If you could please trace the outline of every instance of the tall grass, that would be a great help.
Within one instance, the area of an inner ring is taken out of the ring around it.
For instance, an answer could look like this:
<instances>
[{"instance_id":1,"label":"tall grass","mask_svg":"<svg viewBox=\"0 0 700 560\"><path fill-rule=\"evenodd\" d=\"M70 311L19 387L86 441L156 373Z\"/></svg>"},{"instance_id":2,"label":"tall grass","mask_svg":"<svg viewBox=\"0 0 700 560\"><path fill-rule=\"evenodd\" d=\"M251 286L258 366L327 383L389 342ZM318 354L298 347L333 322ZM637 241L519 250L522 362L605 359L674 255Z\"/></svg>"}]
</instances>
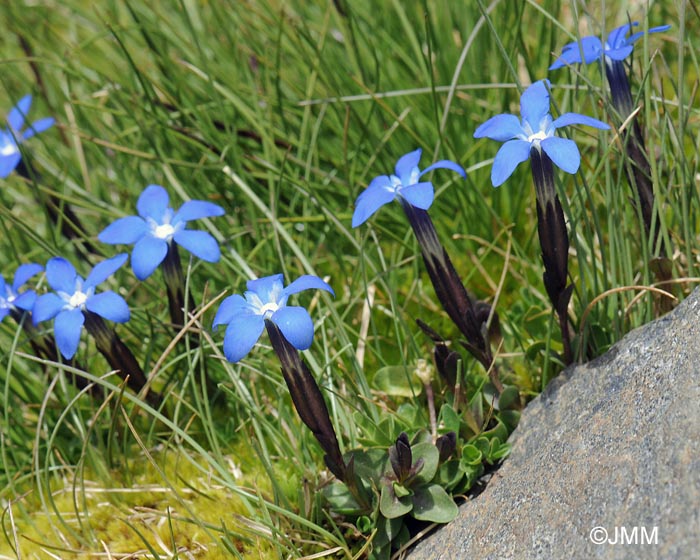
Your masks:
<instances>
[{"instance_id":1,"label":"tall grass","mask_svg":"<svg viewBox=\"0 0 700 560\"><path fill-rule=\"evenodd\" d=\"M648 14L630 3L524 2L383 1L129 2L69 2L22 5L13 1L0 8L0 24L7 34L0 47L0 105L6 111L27 91L35 94L32 116L55 115L59 126L33 139L23 155L36 172L30 180L12 175L0 187L0 269L7 279L22 261L46 262L52 255L70 258L82 274L114 248L97 243L96 235L116 218L134 213L137 195L151 182L165 186L174 202L202 198L224 206L227 216L203 221L223 247L218 265L185 259L187 282L203 307L192 322L204 338L200 347L173 344L160 273L140 284L125 267L110 284L129 300L133 319L117 331L166 394L170 415L153 409L124 390L86 337L79 353L86 370L73 372L104 388L103 401L76 392L65 366L34 359L23 332L8 319L0 325L1 370L0 491L4 506L2 555L27 558L68 557L81 551L118 555L140 551L144 557L297 557L314 554L348 558L362 556L361 540L323 509L317 489L327 481L319 446L297 417L266 341L239 365L223 359L220 334L209 329L220 297L244 291L246 279L282 272L287 279L310 273L326 278L337 294L308 297L317 339L304 356L323 390L344 450L359 446L358 418L378 424L395 402L375 389L372 374L385 365L408 365L430 356L431 344L413 322L419 317L446 334L454 331L436 302L399 206L389 206L356 232L349 227L354 200L374 176L391 172L397 157L420 146L433 159L453 158L469 170L466 182L434 175L437 195L430 215L467 288L497 308L504 339L498 353L505 381L531 397L559 370L561 345L542 283L533 190L525 164L498 190L488 180L496 144L471 138L476 127L495 113L516 112L519 95L526 85L545 76L558 48L582 35L602 34L630 19L673 24L672 31L640 40L633 59L634 83L652 162L663 241L669 246L674 280L655 291L651 263L660 250L647 242L625 178L619 134L572 130L583 155L578 175L557 174L571 238L570 274L575 290L570 310L578 330L580 359L598 356L630 330L657 317L666 298L683 298L699 280L699 198L698 19L692 3L649 3ZM575 111L607 121L610 108L604 78L594 65L549 73L557 112ZM79 253L80 243L65 238L43 208L49 195L74 208L99 255ZM201 388L204 363L219 388L213 396Z\"/></svg>"}]
</instances>

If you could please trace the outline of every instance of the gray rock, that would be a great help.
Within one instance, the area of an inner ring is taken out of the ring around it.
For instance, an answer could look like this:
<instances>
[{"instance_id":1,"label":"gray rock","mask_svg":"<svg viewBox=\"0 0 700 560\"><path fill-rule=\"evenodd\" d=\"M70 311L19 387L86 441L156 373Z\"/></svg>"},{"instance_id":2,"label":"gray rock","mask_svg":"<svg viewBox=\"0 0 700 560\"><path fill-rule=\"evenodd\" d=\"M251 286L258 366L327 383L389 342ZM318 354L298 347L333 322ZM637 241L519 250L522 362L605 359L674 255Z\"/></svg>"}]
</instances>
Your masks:
<instances>
[{"instance_id":1,"label":"gray rock","mask_svg":"<svg viewBox=\"0 0 700 560\"><path fill-rule=\"evenodd\" d=\"M570 368L548 385L546 391L528 405L512 438L512 453L481 495L462 506L458 518L421 542L408 556L409 560L468 559L681 559L700 558L700 289L696 291L669 314L630 333L604 355L590 363ZM593 537L606 541L602 545L592 542Z\"/></svg>"}]
</instances>

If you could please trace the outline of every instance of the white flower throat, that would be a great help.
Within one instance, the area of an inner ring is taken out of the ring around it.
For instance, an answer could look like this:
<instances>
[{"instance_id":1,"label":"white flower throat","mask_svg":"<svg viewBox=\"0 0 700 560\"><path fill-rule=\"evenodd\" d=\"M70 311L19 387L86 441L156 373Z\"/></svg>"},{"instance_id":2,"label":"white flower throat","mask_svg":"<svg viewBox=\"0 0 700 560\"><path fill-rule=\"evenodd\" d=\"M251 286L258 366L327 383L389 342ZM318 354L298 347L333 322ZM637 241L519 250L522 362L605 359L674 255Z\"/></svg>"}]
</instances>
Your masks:
<instances>
[{"instance_id":1,"label":"white flower throat","mask_svg":"<svg viewBox=\"0 0 700 560\"><path fill-rule=\"evenodd\" d=\"M14 154L18 152L18 148L12 138L8 137L1 133L0 132L0 137L6 136L2 138L3 142L0 146L0 155L5 156L9 156Z\"/></svg>"},{"instance_id":2,"label":"white flower throat","mask_svg":"<svg viewBox=\"0 0 700 560\"><path fill-rule=\"evenodd\" d=\"M82 308L85 304L88 298L87 294L86 294L81 291L77 291L72 295L68 301L69 305L74 308Z\"/></svg>"},{"instance_id":3,"label":"white flower throat","mask_svg":"<svg viewBox=\"0 0 700 560\"><path fill-rule=\"evenodd\" d=\"M171 224L167 223L165 224L157 225L153 230L154 236L161 239L168 240L175 234L175 228Z\"/></svg>"},{"instance_id":4,"label":"white flower throat","mask_svg":"<svg viewBox=\"0 0 700 560\"><path fill-rule=\"evenodd\" d=\"M537 141L538 142L545 139L549 137L549 136L545 131L541 130L528 136L527 141L528 139L528 142L532 143Z\"/></svg>"},{"instance_id":5,"label":"white flower throat","mask_svg":"<svg viewBox=\"0 0 700 560\"><path fill-rule=\"evenodd\" d=\"M155 237L169 242L178 230L182 228L183 223L172 225L171 221L173 217L173 213L172 209L168 208L163 215L161 219L161 223L159 223L154 219L150 217L147 219L153 236Z\"/></svg>"},{"instance_id":6,"label":"white flower throat","mask_svg":"<svg viewBox=\"0 0 700 560\"><path fill-rule=\"evenodd\" d=\"M272 303L267 303L260 307L259 312L262 315L266 318L270 318L280 307L276 302L270 302Z\"/></svg>"}]
</instances>

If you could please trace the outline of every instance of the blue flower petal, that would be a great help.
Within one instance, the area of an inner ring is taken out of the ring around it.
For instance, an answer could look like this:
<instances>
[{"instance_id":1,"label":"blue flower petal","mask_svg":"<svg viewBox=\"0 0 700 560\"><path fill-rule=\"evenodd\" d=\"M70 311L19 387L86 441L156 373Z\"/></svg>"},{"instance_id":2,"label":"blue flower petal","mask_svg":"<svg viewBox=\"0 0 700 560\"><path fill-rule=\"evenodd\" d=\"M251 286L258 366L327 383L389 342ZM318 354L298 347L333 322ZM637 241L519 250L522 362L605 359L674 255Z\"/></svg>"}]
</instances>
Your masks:
<instances>
[{"instance_id":1,"label":"blue flower petal","mask_svg":"<svg viewBox=\"0 0 700 560\"><path fill-rule=\"evenodd\" d=\"M601 58L604 50L603 45L599 37L589 36L581 39L581 43L583 50L585 63L589 64Z\"/></svg>"},{"instance_id":2,"label":"blue flower petal","mask_svg":"<svg viewBox=\"0 0 700 560\"><path fill-rule=\"evenodd\" d=\"M102 283L124 264L128 258L128 254L122 253L98 263L92 270L86 279L84 285L85 288L94 287Z\"/></svg>"},{"instance_id":3,"label":"blue flower petal","mask_svg":"<svg viewBox=\"0 0 700 560\"><path fill-rule=\"evenodd\" d=\"M138 216L128 216L117 220L105 228L97 237L101 242L109 244L134 244L149 231L149 227L144 219Z\"/></svg>"},{"instance_id":4,"label":"blue flower petal","mask_svg":"<svg viewBox=\"0 0 700 560\"><path fill-rule=\"evenodd\" d=\"M406 185L410 184L409 178L413 170L418 166L423 149L419 148L418 149L403 156L398 160L395 166L395 173L400 179L403 184Z\"/></svg>"},{"instance_id":5,"label":"blue flower petal","mask_svg":"<svg viewBox=\"0 0 700 560\"><path fill-rule=\"evenodd\" d=\"M574 174L578 170L580 163L580 154L578 148L573 140L553 136L542 141L541 146L544 151L552 161L556 165L568 173Z\"/></svg>"},{"instance_id":6,"label":"blue flower petal","mask_svg":"<svg viewBox=\"0 0 700 560\"><path fill-rule=\"evenodd\" d=\"M429 209L434 199L434 191L432 183L428 182L420 182L400 189L400 195L413 206L425 210Z\"/></svg>"},{"instance_id":7,"label":"blue flower petal","mask_svg":"<svg viewBox=\"0 0 700 560\"><path fill-rule=\"evenodd\" d=\"M131 257L132 270L137 278L142 281L149 277L163 261L168 251L168 243L162 239L157 238L150 235L146 235L135 244Z\"/></svg>"},{"instance_id":8,"label":"blue flower petal","mask_svg":"<svg viewBox=\"0 0 700 560\"><path fill-rule=\"evenodd\" d=\"M16 297L12 304L16 307L23 310L27 311L31 311L33 308L37 299L36 293L32 290L28 290Z\"/></svg>"},{"instance_id":9,"label":"blue flower petal","mask_svg":"<svg viewBox=\"0 0 700 560\"><path fill-rule=\"evenodd\" d=\"M215 328L223 324L228 324L233 320L235 316L248 313L250 309L249 305L241 295L235 294L224 299L220 305L215 316L212 327Z\"/></svg>"},{"instance_id":10,"label":"blue flower petal","mask_svg":"<svg viewBox=\"0 0 700 560\"><path fill-rule=\"evenodd\" d=\"M61 353L66 359L70 359L75 355L80 341L80 337L84 320L84 314L78 309L72 309L63 311L57 315L54 321L54 337Z\"/></svg>"},{"instance_id":11,"label":"blue flower petal","mask_svg":"<svg viewBox=\"0 0 700 560\"><path fill-rule=\"evenodd\" d=\"M309 348L313 341L314 329L313 322L307 310L301 307L291 306L279 308L272 316L271 320L277 325L287 341L298 350L304 350Z\"/></svg>"},{"instance_id":12,"label":"blue flower petal","mask_svg":"<svg viewBox=\"0 0 700 560\"><path fill-rule=\"evenodd\" d=\"M330 285L317 276L311 275L303 275L298 278L287 286L283 291L287 296L298 293L305 290L312 289L319 289L324 290L334 295L335 295Z\"/></svg>"},{"instance_id":13,"label":"blue flower petal","mask_svg":"<svg viewBox=\"0 0 700 560\"><path fill-rule=\"evenodd\" d=\"M0 307L0 321L1 323L4 319L6 317L10 314L10 310L9 307Z\"/></svg>"},{"instance_id":14,"label":"blue flower petal","mask_svg":"<svg viewBox=\"0 0 700 560\"><path fill-rule=\"evenodd\" d=\"M226 330L223 346L224 353L228 361L235 363L244 358L250 351L258 340L264 328L264 320L262 316L254 314L243 316L237 316L233 318Z\"/></svg>"},{"instance_id":15,"label":"blue flower petal","mask_svg":"<svg viewBox=\"0 0 700 560\"><path fill-rule=\"evenodd\" d=\"M32 95L30 94L24 96L10 112L8 115L7 120L9 126L16 133L21 130L24 124L26 116L31 108L32 100Z\"/></svg>"},{"instance_id":16,"label":"blue flower petal","mask_svg":"<svg viewBox=\"0 0 700 560\"><path fill-rule=\"evenodd\" d=\"M578 63L582 63L582 60L578 42L566 44L562 49L562 52L552 65L550 65L549 70L553 70Z\"/></svg>"},{"instance_id":17,"label":"blue flower petal","mask_svg":"<svg viewBox=\"0 0 700 560\"><path fill-rule=\"evenodd\" d=\"M70 294L74 293L75 289L75 283L77 276L75 269L71 263L60 257L54 257L47 262L46 269L46 276L48 283L52 289Z\"/></svg>"},{"instance_id":18,"label":"blue flower petal","mask_svg":"<svg viewBox=\"0 0 700 560\"><path fill-rule=\"evenodd\" d=\"M183 247L199 258L208 262L218 262L220 258L220 249L218 244L214 237L209 233L204 231L181 229L174 235L173 240L179 245Z\"/></svg>"},{"instance_id":19,"label":"blue flower petal","mask_svg":"<svg viewBox=\"0 0 700 560\"><path fill-rule=\"evenodd\" d=\"M54 317L64 308L67 303L54 293L49 293L38 297L33 307L32 312L33 323L36 325L39 323Z\"/></svg>"},{"instance_id":20,"label":"blue flower petal","mask_svg":"<svg viewBox=\"0 0 700 560\"><path fill-rule=\"evenodd\" d=\"M8 293L5 280L2 274L0 274L0 297L6 297Z\"/></svg>"},{"instance_id":21,"label":"blue flower petal","mask_svg":"<svg viewBox=\"0 0 700 560\"><path fill-rule=\"evenodd\" d=\"M358 200L362 198L368 194L368 191L373 190L379 188L383 188L389 190L396 191L396 187L388 175L381 175L372 179L367 188L358 196Z\"/></svg>"},{"instance_id":22,"label":"blue flower petal","mask_svg":"<svg viewBox=\"0 0 700 560\"><path fill-rule=\"evenodd\" d=\"M633 34L628 37L625 37L630 30L630 24L614 29L608 36L605 54L609 57L615 60L621 61L632 53L634 43L644 35L646 31L640 31ZM671 25L665 25L648 29L649 34L670 29ZM635 27L639 24L635 22L631 25Z\"/></svg>"},{"instance_id":23,"label":"blue flower petal","mask_svg":"<svg viewBox=\"0 0 700 560\"><path fill-rule=\"evenodd\" d=\"M361 195L357 198L352 219L352 228L360 226L366 221L380 208L384 205L394 200L396 196L396 192L391 185L389 177L385 176L380 176L374 180ZM377 179L386 179L386 182L378 182Z\"/></svg>"},{"instance_id":24,"label":"blue flower petal","mask_svg":"<svg viewBox=\"0 0 700 560\"><path fill-rule=\"evenodd\" d=\"M639 24L637 22L633 22L630 27L630 24L626 24L616 28L609 32L606 43L606 55L608 50L609 49L617 49L627 44L625 37L629 32L632 26L636 26Z\"/></svg>"},{"instance_id":25,"label":"blue flower petal","mask_svg":"<svg viewBox=\"0 0 700 560\"><path fill-rule=\"evenodd\" d=\"M0 156L0 178L7 178L14 170L17 166L21 159L21 155L18 151L7 155Z\"/></svg>"},{"instance_id":26,"label":"blue flower petal","mask_svg":"<svg viewBox=\"0 0 700 560\"><path fill-rule=\"evenodd\" d=\"M552 125L556 128L572 125L585 125L605 130L610 129L610 126L602 121L588 116L575 113L565 113L553 121Z\"/></svg>"},{"instance_id":27,"label":"blue flower petal","mask_svg":"<svg viewBox=\"0 0 700 560\"><path fill-rule=\"evenodd\" d=\"M276 302L279 297L284 295L283 282L283 274L277 274L261 278L250 280L246 283L247 290L254 293L256 295L265 303Z\"/></svg>"},{"instance_id":28,"label":"blue flower petal","mask_svg":"<svg viewBox=\"0 0 700 560\"><path fill-rule=\"evenodd\" d=\"M141 194L137 202L137 210L139 215L144 218L149 217L153 218L156 222L160 223L168 207L169 201L169 197L167 192L162 186L156 185L148 185Z\"/></svg>"},{"instance_id":29,"label":"blue flower petal","mask_svg":"<svg viewBox=\"0 0 700 560\"><path fill-rule=\"evenodd\" d=\"M204 218L220 216L225 213L224 209L220 206L209 202L197 200L192 200L184 203L177 212L173 218L173 223L176 223L180 221L189 221Z\"/></svg>"},{"instance_id":30,"label":"blue flower petal","mask_svg":"<svg viewBox=\"0 0 700 560\"><path fill-rule=\"evenodd\" d=\"M419 175L419 177L435 169L448 169L454 171L459 174L462 178L466 178L466 172L462 166L452 161L448 160L441 160L435 163L434 163L422 171Z\"/></svg>"},{"instance_id":31,"label":"blue flower petal","mask_svg":"<svg viewBox=\"0 0 700 560\"><path fill-rule=\"evenodd\" d=\"M529 142L522 140L511 140L502 145L494 160L491 174L491 178L493 186L497 187L504 183L511 175L515 169L520 163L529 159L531 146Z\"/></svg>"},{"instance_id":32,"label":"blue flower petal","mask_svg":"<svg viewBox=\"0 0 700 560\"><path fill-rule=\"evenodd\" d=\"M26 129L22 135L22 139L26 140L32 137L36 134L40 133L50 128L55 123L55 119L52 117L47 117L34 122L31 124L29 128Z\"/></svg>"},{"instance_id":33,"label":"blue flower petal","mask_svg":"<svg viewBox=\"0 0 700 560\"><path fill-rule=\"evenodd\" d=\"M516 116L509 114L502 114L492 117L477 128L474 134L474 138L481 138L486 137L497 141L504 142L521 136L525 134L521 126L520 120Z\"/></svg>"},{"instance_id":34,"label":"blue flower petal","mask_svg":"<svg viewBox=\"0 0 700 560\"><path fill-rule=\"evenodd\" d=\"M571 65L584 62L587 64L599 59L603 53L603 47L599 38L591 36L580 38L580 42L573 42L568 44L562 49L562 53L555 63L550 66L550 70L558 69L566 65ZM580 53L583 52L583 61Z\"/></svg>"},{"instance_id":35,"label":"blue flower petal","mask_svg":"<svg viewBox=\"0 0 700 560\"><path fill-rule=\"evenodd\" d=\"M654 33L666 31L670 29L671 29L672 25L666 24L667 25L658 26L651 28L647 29L649 34ZM634 35L628 39L628 42L636 41L639 38L634 36L638 34ZM639 32L642 33L644 32Z\"/></svg>"},{"instance_id":36,"label":"blue flower petal","mask_svg":"<svg viewBox=\"0 0 700 560\"><path fill-rule=\"evenodd\" d=\"M613 60L621 61L628 57L632 53L633 49L633 45L629 45L614 49L606 49L605 56Z\"/></svg>"},{"instance_id":37,"label":"blue flower petal","mask_svg":"<svg viewBox=\"0 0 700 560\"><path fill-rule=\"evenodd\" d=\"M33 263L29 263L18 266L14 276L12 287L14 292L17 292L21 286L25 284L29 279L43 270L41 265Z\"/></svg>"},{"instance_id":38,"label":"blue flower petal","mask_svg":"<svg viewBox=\"0 0 700 560\"><path fill-rule=\"evenodd\" d=\"M522 94L520 100L521 115L524 120L529 123L534 131L540 130L540 123L549 114L550 106L549 93L548 89L549 85L549 80L540 80L529 86Z\"/></svg>"},{"instance_id":39,"label":"blue flower petal","mask_svg":"<svg viewBox=\"0 0 700 560\"><path fill-rule=\"evenodd\" d=\"M96 294L86 300L86 308L90 311L104 318L117 323L124 323L130 320L130 310L124 298L110 290Z\"/></svg>"}]
</instances>

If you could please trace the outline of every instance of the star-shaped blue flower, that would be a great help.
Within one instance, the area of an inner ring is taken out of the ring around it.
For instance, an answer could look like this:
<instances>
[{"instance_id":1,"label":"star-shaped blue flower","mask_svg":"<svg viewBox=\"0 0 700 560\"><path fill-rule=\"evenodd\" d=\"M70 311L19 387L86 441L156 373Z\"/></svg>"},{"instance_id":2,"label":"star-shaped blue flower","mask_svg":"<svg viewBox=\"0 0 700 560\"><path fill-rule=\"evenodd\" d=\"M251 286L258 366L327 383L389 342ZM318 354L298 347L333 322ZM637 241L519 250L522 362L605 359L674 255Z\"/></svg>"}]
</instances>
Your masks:
<instances>
[{"instance_id":1,"label":"star-shaped blue flower","mask_svg":"<svg viewBox=\"0 0 700 560\"><path fill-rule=\"evenodd\" d=\"M599 37L593 36L581 37L580 42L574 42L564 45L561 56L548 68L552 70L578 63L584 63L589 64L603 57L618 61L622 61L632 53L634 43L644 35L644 31L638 32L626 37L632 27L636 27L638 23L634 22L630 24L626 24L611 31L604 46ZM670 25L649 28L648 33L662 32L670 29Z\"/></svg>"},{"instance_id":2,"label":"star-shaped blue flower","mask_svg":"<svg viewBox=\"0 0 700 560\"><path fill-rule=\"evenodd\" d=\"M187 229L187 221L224 215L224 210L219 205L197 200L186 201L176 213L169 205L169 198L165 189L158 185L149 185L141 194L137 202L137 209L139 216L129 216L117 220L101 232L98 237L100 241L110 244L135 244L131 258L132 269L139 280L144 280L150 276L166 257L170 243L175 242L206 262L217 262L220 258L220 250L218 244L212 235L207 232Z\"/></svg>"},{"instance_id":3,"label":"star-shaped blue flower","mask_svg":"<svg viewBox=\"0 0 700 560\"><path fill-rule=\"evenodd\" d=\"M492 184L498 186L505 182L520 163L529 159L531 148L543 150L556 165L568 173L576 173L580 164L580 153L575 143L571 140L554 135L557 129L568 125L581 124L603 129L610 129L609 125L596 119L575 113L566 113L553 120L549 112L550 103L549 99L548 80L541 80L528 87L523 93L520 100L521 120L510 114L503 114L493 117L478 127L474 135L475 139L485 137L505 143L499 150L494 160L491 176Z\"/></svg>"},{"instance_id":4,"label":"star-shaped blue flower","mask_svg":"<svg viewBox=\"0 0 700 560\"><path fill-rule=\"evenodd\" d=\"M382 175L373 179L368 186L357 198L352 221L352 227L358 227L368 219L382 206L398 198L402 198L412 205L426 211L431 205L434 198L434 189L431 182L418 181L423 175L436 168L445 168L453 170L465 178L466 174L461 166L449 160L438 161L422 171L417 167L423 150L418 149L401 157L395 165L395 173L391 175Z\"/></svg>"},{"instance_id":5,"label":"star-shaped blue flower","mask_svg":"<svg viewBox=\"0 0 700 560\"><path fill-rule=\"evenodd\" d=\"M213 323L214 329L223 323L227 325L223 347L226 358L233 363L238 362L248 354L259 338L265 326L265 320L269 320L276 324L288 342L298 350L304 350L310 347L313 340L314 328L312 320L307 310L302 307L286 305L290 295L309 289L322 289L334 295L333 291L327 283L318 277L304 274L285 288L283 284L283 274L278 274L246 282L247 290L243 296L237 294L227 297L219 307Z\"/></svg>"},{"instance_id":6,"label":"star-shaped blue flower","mask_svg":"<svg viewBox=\"0 0 700 560\"><path fill-rule=\"evenodd\" d=\"M128 254L121 254L97 264L85 279L78 275L72 264L63 258L51 258L46 265L46 276L48 284L55 292L38 297L33 309L33 318L34 324L54 318L54 335L61 354L67 359L71 359L77 350L84 321L83 311L87 310L114 322L123 323L129 321L130 313L127 303L122 297L110 290L95 294L96 287L110 276L127 261Z\"/></svg>"},{"instance_id":7,"label":"star-shaped blue flower","mask_svg":"<svg viewBox=\"0 0 700 560\"><path fill-rule=\"evenodd\" d=\"M43 270L43 267L37 264L30 263L19 266L16 271L13 280L12 285L7 285L3 276L0 273L0 322L14 309L21 309L27 311L31 311L36 300L36 293L32 290L26 290L20 294L20 289L30 278Z\"/></svg>"},{"instance_id":8,"label":"star-shaped blue flower","mask_svg":"<svg viewBox=\"0 0 700 560\"><path fill-rule=\"evenodd\" d=\"M32 95L25 95L10 112L7 118L7 126L4 130L0 130L0 178L6 178L14 170L21 160L21 153L18 144L27 140L36 134L44 131L51 127L55 122L52 117L43 118L31 124L26 130L22 131L26 117L30 109L32 101Z\"/></svg>"}]
</instances>

